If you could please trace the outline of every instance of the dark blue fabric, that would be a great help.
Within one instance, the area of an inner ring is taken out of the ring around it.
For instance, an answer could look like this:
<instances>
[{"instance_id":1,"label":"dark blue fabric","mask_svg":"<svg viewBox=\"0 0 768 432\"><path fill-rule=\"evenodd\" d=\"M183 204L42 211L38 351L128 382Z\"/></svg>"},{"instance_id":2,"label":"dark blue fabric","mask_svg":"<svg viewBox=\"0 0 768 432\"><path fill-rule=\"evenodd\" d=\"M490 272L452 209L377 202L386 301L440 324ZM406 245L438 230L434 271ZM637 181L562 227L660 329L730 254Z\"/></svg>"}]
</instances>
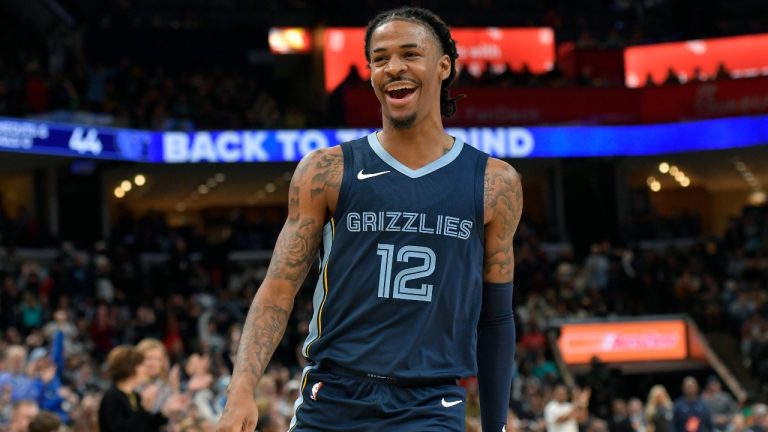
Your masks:
<instances>
[{"instance_id":1,"label":"dark blue fabric","mask_svg":"<svg viewBox=\"0 0 768 432\"><path fill-rule=\"evenodd\" d=\"M396 378L457 378L475 375L477 371L476 357L477 329L482 297L482 271L484 250L483 181L488 156L463 142L455 159L424 175L408 175L375 152L366 138L343 144L344 172L337 208L334 215L334 234L327 261L327 272L323 272L316 292L315 306L323 311L314 318L304 353L316 363L329 360L348 368ZM399 279L407 294L427 287L431 297L422 300L397 297L395 290ZM423 256L425 250L434 256L428 262ZM434 263L432 271L418 270ZM314 324L320 337L313 338ZM418 277L419 271L428 275Z\"/></svg>"},{"instance_id":2,"label":"dark blue fabric","mask_svg":"<svg viewBox=\"0 0 768 432\"><path fill-rule=\"evenodd\" d=\"M490 432L501 432L505 426L509 405L512 380L516 337L512 303L513 293L513 283L509 282L504 284L492 283L484 283L481 314L478 326L478 340L477 353L479 394L480 398L482 430Z\"/></svg>"},{"instance_id":3,"label":"dark blue fabric","mask_svg":"<svg viewBox=\"0 0 768 432\"><path fill-rule=\"evenodd\" d=\"M680 397L675 401L674 408L674 423L676 432L710 432L713 430L711 420L711 416L709 410L704 402L699 398L693 401L691 401L684 397ZM696 424L699 426L693 431L690 431L686 426L689 421L691 421L691 425Z\"/></svg>"},{"instance_id":4,"label":"dark blue fabric","mask_svg":"<svg viewBox=\"0 0 768 432\"><path fill-rule=\"evenodd\" d=\"M344 376L322 370L313 370L308 373L306 383L301 392L301 399L296 411L295 425L289 432L378 432L465 432L466 391L458 385L446 385L430 387L397 387L374 380L350 376ZM443 401L450 406L443 407Z\"/></svg>"}]
</instances>

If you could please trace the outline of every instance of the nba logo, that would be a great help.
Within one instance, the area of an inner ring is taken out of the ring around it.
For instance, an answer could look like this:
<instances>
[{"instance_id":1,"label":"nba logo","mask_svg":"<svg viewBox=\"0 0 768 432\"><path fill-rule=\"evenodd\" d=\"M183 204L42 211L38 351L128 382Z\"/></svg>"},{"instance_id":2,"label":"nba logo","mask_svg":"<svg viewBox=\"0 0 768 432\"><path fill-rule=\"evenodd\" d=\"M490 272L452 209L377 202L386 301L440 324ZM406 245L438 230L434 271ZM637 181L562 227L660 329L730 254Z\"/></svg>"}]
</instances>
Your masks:
<instances>
[{"instance_id":1,"label":"nba logo","mask_svg":"<svg viewBox=\"0 0 768 432\"><path fill-rule=\"evenodd\" d=\"M312 386L311 399L313 400L317 400L317 395L320 389L322 388L323 384L322 382L318 382Z\"/></svg>"}]
</instances>

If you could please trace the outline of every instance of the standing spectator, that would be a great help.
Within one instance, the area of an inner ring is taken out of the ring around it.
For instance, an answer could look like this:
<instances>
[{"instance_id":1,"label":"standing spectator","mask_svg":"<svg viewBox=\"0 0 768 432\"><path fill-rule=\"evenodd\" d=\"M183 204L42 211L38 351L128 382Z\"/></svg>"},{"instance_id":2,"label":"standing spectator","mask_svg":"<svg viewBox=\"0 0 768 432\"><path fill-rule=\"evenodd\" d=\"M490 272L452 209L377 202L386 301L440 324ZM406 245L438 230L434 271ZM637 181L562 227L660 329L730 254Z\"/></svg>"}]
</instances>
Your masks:
<instances>
[{"instance_id":1,"label":"standing spectator","mask_svg":"<svg viewBox=\"0 0 768 432\"><path fill-rule=\"evenodd\" d=\"M612 400L612 416L608 423L610 432L632 432L632 428L630 422L628 414L627 403L622 399L616 398Z\"/></svg>"},{"instance_id":2,"label":"standing spectator","mask_svg":"<svg viewBox=\"0 0 768 432\"><path fill-rule=\"evenodd\" d=\"M141 398L136 389L145 377L140 367L144 359L142 355L134 348L127 346L118 346L111 351L107 358L107 373L113 384L104 394L99 409L99 422L100 432L146 432L159 431L161 426L167 422L167 417L171 412L183 409L183 400L178 398L169 398L161 413L152 414L147 410L152 408L154 400Z\"/></svg>"},{"instance_id":3,"label":"standing spectator","mask_svg":"<svg viewBox=\"0 0 768 432\"><path fill-rule=\"evenodd\" d=\"M648 424L643 411L643 405L639 398L631 398L628 403L628 415L631 428L635 432L647 432L647 428Z\"/></svg>"},{"instance_id":4,"label":"standing spectator","mask_svg":"<svg viewBox=\"0 0 768 432\"><path fill-rule=\"evenodd\" d=\"M682 387L683 395L675 401L674 412L674 423L676 432L713 432L711 419L709 410L699 395L699 385L695 378L689 376L684 378Z\"/></svg>"},{"instance_id":5,"label":"standing spectator","mask_svg":"<svg viewBox=\"0 0 768 432\"><path fill-rule=\"evenodd\" d=\"M673 404L669 395L663 385L656 385L651 388L646 405L646 415L648 427L647 432L672 432L674 427L673 422Z\"/></svg>"},{"instance_id":6,"label":"standing spectator","mask_svg":"<svg viewBox=\"0 0 768 432\"><path fill-rule=\"evenodd\" d=\"M546 404L544 411L547 432L578 432L578 422L586 420L589 397L591 393L589 389L582 391L574 390L573 403L568 401L568 388L563 384L558 384L553 391L553 399Z\"/></svg>"},{"instance_id":7,"label":"standing spectator","mask_svg":"<svg viewBox=\"0 0 768 432\"><path fill-rule=\"evenodd\" d=\"M728 393L722 390L722 385L719 379L715 375L708 378L706 387L702 394L702 399L709 409L712 420L713 427L715 431L720 432L724 431L727 427L731 419L736 412L738 407L733 397Z\"/></svg>"}]
</instances>

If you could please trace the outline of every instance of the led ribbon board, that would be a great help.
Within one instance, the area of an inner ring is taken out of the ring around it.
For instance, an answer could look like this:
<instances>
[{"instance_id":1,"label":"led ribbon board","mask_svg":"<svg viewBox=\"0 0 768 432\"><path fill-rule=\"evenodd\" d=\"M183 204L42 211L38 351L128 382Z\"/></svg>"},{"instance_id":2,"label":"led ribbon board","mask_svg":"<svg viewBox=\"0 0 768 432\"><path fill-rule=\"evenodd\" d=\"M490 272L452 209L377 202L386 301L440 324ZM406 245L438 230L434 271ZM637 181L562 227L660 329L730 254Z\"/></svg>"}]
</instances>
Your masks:
<instances>
[{"instance_id":1,"label":"led ribbon board","mask_svg":"<svg viewBox=\"0 0 768 432\"><path fill-rule=\"evenodd\" d=\"M205 163L274 162L297 161L313 150L332 146L367 135L373 129L243 130L168 132L96 127L17 119L0 118L0 150L32 154L156 163ZM727 118L681 123L629 126L569 126L547 127L447 128L450 134L498 158L529 158L639 156L768 145L768 115L750 117Z\"/></svg>"}]
</instances>

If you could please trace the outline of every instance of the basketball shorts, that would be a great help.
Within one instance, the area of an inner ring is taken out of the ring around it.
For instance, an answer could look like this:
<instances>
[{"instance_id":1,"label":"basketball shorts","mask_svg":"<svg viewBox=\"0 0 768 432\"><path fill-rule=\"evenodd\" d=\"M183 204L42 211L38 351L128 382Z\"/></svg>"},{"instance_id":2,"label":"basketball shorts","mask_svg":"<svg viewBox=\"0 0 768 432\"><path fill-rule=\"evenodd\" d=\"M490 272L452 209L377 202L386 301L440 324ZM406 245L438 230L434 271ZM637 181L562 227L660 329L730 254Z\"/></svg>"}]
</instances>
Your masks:
<instances>
[{"instance_id":1,"label":"basketball shorts","mask_svg":"<svg viewBox=\"0 0 768 432\"><path fill-rule=\"evenodd\" d=\"M396 385L377 379L353 375L337 369L330 370L324 367L310 366L304 371L300 396L296 402L295 414L288 432L461 432L465 432L466 390L453 382L442 382L435 385L420 385L410 386Z\"/></svg>"}]
</instances>

